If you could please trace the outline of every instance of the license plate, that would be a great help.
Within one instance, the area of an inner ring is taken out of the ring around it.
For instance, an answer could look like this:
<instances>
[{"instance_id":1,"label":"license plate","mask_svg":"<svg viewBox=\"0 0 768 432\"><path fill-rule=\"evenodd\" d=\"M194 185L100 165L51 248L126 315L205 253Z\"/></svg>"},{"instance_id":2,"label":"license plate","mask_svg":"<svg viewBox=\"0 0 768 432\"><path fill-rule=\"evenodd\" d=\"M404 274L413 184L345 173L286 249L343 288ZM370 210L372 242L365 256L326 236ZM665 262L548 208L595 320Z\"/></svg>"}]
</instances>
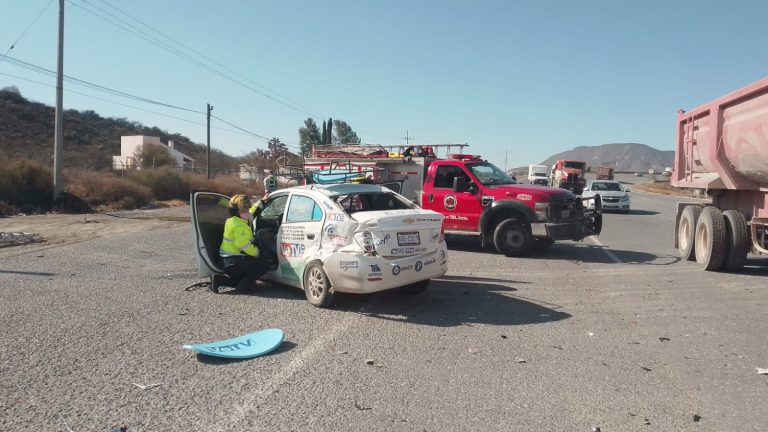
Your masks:
<instances>
[{"instance_id":1,"label":"license plate","mask_svg":"<svg viewBox=\"0 0 768 432\"><path fill-rule=\"evenodd\" d=\"M407 232L403 233L397 233L398 239L398 246L407 246L420 245L420 241L419 232Z\"/></svg>"}]
</instances>

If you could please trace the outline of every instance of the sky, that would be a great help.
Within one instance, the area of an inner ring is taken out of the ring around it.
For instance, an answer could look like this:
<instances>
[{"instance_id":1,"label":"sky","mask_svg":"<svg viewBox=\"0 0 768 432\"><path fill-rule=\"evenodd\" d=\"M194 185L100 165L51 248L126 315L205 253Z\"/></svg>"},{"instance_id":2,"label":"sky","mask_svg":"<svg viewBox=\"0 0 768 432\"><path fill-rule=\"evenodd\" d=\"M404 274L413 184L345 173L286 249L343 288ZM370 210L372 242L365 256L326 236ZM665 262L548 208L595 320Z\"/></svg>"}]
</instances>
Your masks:
<instances>
[{"instance_id":1,"label":"sky","mask_svg":"<svg viewBox=\"0 0 768 432\"><path fill-rule=\"evenodd\" d=\"M95 111L104 117L119 117L183 134L200 143L206 143L205 104L213 105L213 114L229 124L213 119L210 145L236 157L266 146L265 140L235 130L232 125L264 137L278 137L290 146L298 146L298 130L309 116L319 125L330 117L348 122L365 143L402 145L407 132L415 144L468 143L467 153L479 154L500 166L517 167L540 162L552 155L579 146L637 142L662 150L673 150L677 109L691 109L768 75L768 33L765 29L768 1L662 1L584 0L578 1L450 0L324 1L304 0L242 1L158 0L66 0L64 75L185 110L133 100L65 82L64 108ZM0 0L0 53L17 59L55 71L56 67L58 0ZM0 60L0 87L17 86L26 98L54 105L56 79Z\"/></svg>"}]
</instances>

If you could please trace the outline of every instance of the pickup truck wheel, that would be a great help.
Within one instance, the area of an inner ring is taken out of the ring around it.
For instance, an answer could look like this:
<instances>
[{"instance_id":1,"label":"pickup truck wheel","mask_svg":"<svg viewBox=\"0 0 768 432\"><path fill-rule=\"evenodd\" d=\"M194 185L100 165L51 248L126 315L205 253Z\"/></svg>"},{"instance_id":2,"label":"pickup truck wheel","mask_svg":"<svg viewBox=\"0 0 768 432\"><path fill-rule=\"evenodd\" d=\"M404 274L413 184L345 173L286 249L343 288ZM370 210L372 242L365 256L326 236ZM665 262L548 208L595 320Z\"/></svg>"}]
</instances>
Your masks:
<instances>
[{"instance_id":1,"label":"pickup truck wheel","mask_svg":"<svg viewBox=\"0 0 768 432\"><path fill-rule=\"evenodd\" d=\"M751 241L746 219L742 212L735 210L725 210L723 214L725 225L727 246L726 247L725 261L722 268L727 271L737 271L741 269L746 261L747 255L751 246Z\"/></svg>"},{"instance_id":2,"label":"pickup truck wheel","mask_svg":"<svg viewBox=\"0 0 768 432\"><path fill-rule=\"evenodd\" d=\"M324 272L322 262L318 261L312 261L306 268L304 274L304 289L306 297L310 304L317 307L324 308L330 306L333 302L335 297L335 293L331 292L332 287L326 273Z\"/></svg>"},{"instance_id":3,"label":"pickup truck wheel","mask_svg":"<svg viewBox=\"0 0 768 432\"><path fill-rule=\"evenodd\" d=\"M724 261L726 249L726 235L725 222L722 213L718 208L711 206L707 206L702 211L696 224L695 237L695 254L697 263L703 265L705 270L712 271L718 271L722 266Z\"/></svg>"},{"instance_id":4,"label":"pickup truck wheel","mask_svg":"<svg viewBox=\"0 0 768 432\"><path fill-rule=\"evenodd\" d=\"M428 287L430 283L430 279L425 280L421 281L415 283L404 286L400 288L401 292L408 295L414 295L419 294L425 291Z\"/></svg>"},{"instance_id":5,"label":"pickup truck wheel","mask_svg":"<svg viewBox=\"0 0 768 432\"><path fill-rule=\"evenodd\" d=\"M684 207L678 226L677 234L678 240L678 249L680 257L686 260L692 261L695 260L694 234L697 222L702 210L700 206L692 205Z\"/></svg>"},{"instance_id":6,"label":"pickup truck wheel","mask_svg":"<svg viewBox=\"0 0 768 432\"><path fill-rule=\"evenodd\" d=\"M528 227L516 219L508 219L503 221L495 228L493 236L494 245L499 252L507 256L521 256L528 252L533 242L533 238Z\"/></svg>"}]
</instances>

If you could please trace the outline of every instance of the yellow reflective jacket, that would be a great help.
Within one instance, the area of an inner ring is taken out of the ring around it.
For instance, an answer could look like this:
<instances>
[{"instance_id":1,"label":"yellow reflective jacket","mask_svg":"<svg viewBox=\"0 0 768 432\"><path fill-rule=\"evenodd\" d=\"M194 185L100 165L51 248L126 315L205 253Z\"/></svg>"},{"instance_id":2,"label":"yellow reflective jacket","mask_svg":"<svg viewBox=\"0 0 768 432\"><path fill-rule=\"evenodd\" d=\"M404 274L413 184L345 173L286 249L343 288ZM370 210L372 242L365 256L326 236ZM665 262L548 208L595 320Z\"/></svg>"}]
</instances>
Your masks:
<instances>
[{"instance_id":1,"label":"yellow reflective jacket","mask_svg":"<svg viewBox=\"0 0 768 432\"><path fill-rule=\"evenodd\" d=\"M236 216L232 216L226 220L222 241L219 252L220 256L224 257L229 256L235 256L243 254L243 253L253 257L259 257L259 250L253 243L254 237L248 222Z\"/></svg>"}]
</instances>

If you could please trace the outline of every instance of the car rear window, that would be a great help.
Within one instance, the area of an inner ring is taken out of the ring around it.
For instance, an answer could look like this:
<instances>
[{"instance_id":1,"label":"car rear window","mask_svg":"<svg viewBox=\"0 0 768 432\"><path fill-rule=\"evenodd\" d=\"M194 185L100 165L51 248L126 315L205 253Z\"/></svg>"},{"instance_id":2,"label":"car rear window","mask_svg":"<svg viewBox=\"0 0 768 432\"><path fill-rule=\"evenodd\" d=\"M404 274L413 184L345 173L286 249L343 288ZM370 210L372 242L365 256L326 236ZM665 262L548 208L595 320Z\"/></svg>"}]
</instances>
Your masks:
<instances>
[{"instance_id":1,"label":"car rear window","mask_svg":"<svg viewBox=\"0 0 768 432\"><path fill-rule=\"evenodd\" d=\"M361 193L342 195L335 198L335 201L349 214L360 212L371 211L398 210L401 209L409 209L414 208L412 204L392 193L381 192L375 193Z\"/></svg>"}]
</instances>

